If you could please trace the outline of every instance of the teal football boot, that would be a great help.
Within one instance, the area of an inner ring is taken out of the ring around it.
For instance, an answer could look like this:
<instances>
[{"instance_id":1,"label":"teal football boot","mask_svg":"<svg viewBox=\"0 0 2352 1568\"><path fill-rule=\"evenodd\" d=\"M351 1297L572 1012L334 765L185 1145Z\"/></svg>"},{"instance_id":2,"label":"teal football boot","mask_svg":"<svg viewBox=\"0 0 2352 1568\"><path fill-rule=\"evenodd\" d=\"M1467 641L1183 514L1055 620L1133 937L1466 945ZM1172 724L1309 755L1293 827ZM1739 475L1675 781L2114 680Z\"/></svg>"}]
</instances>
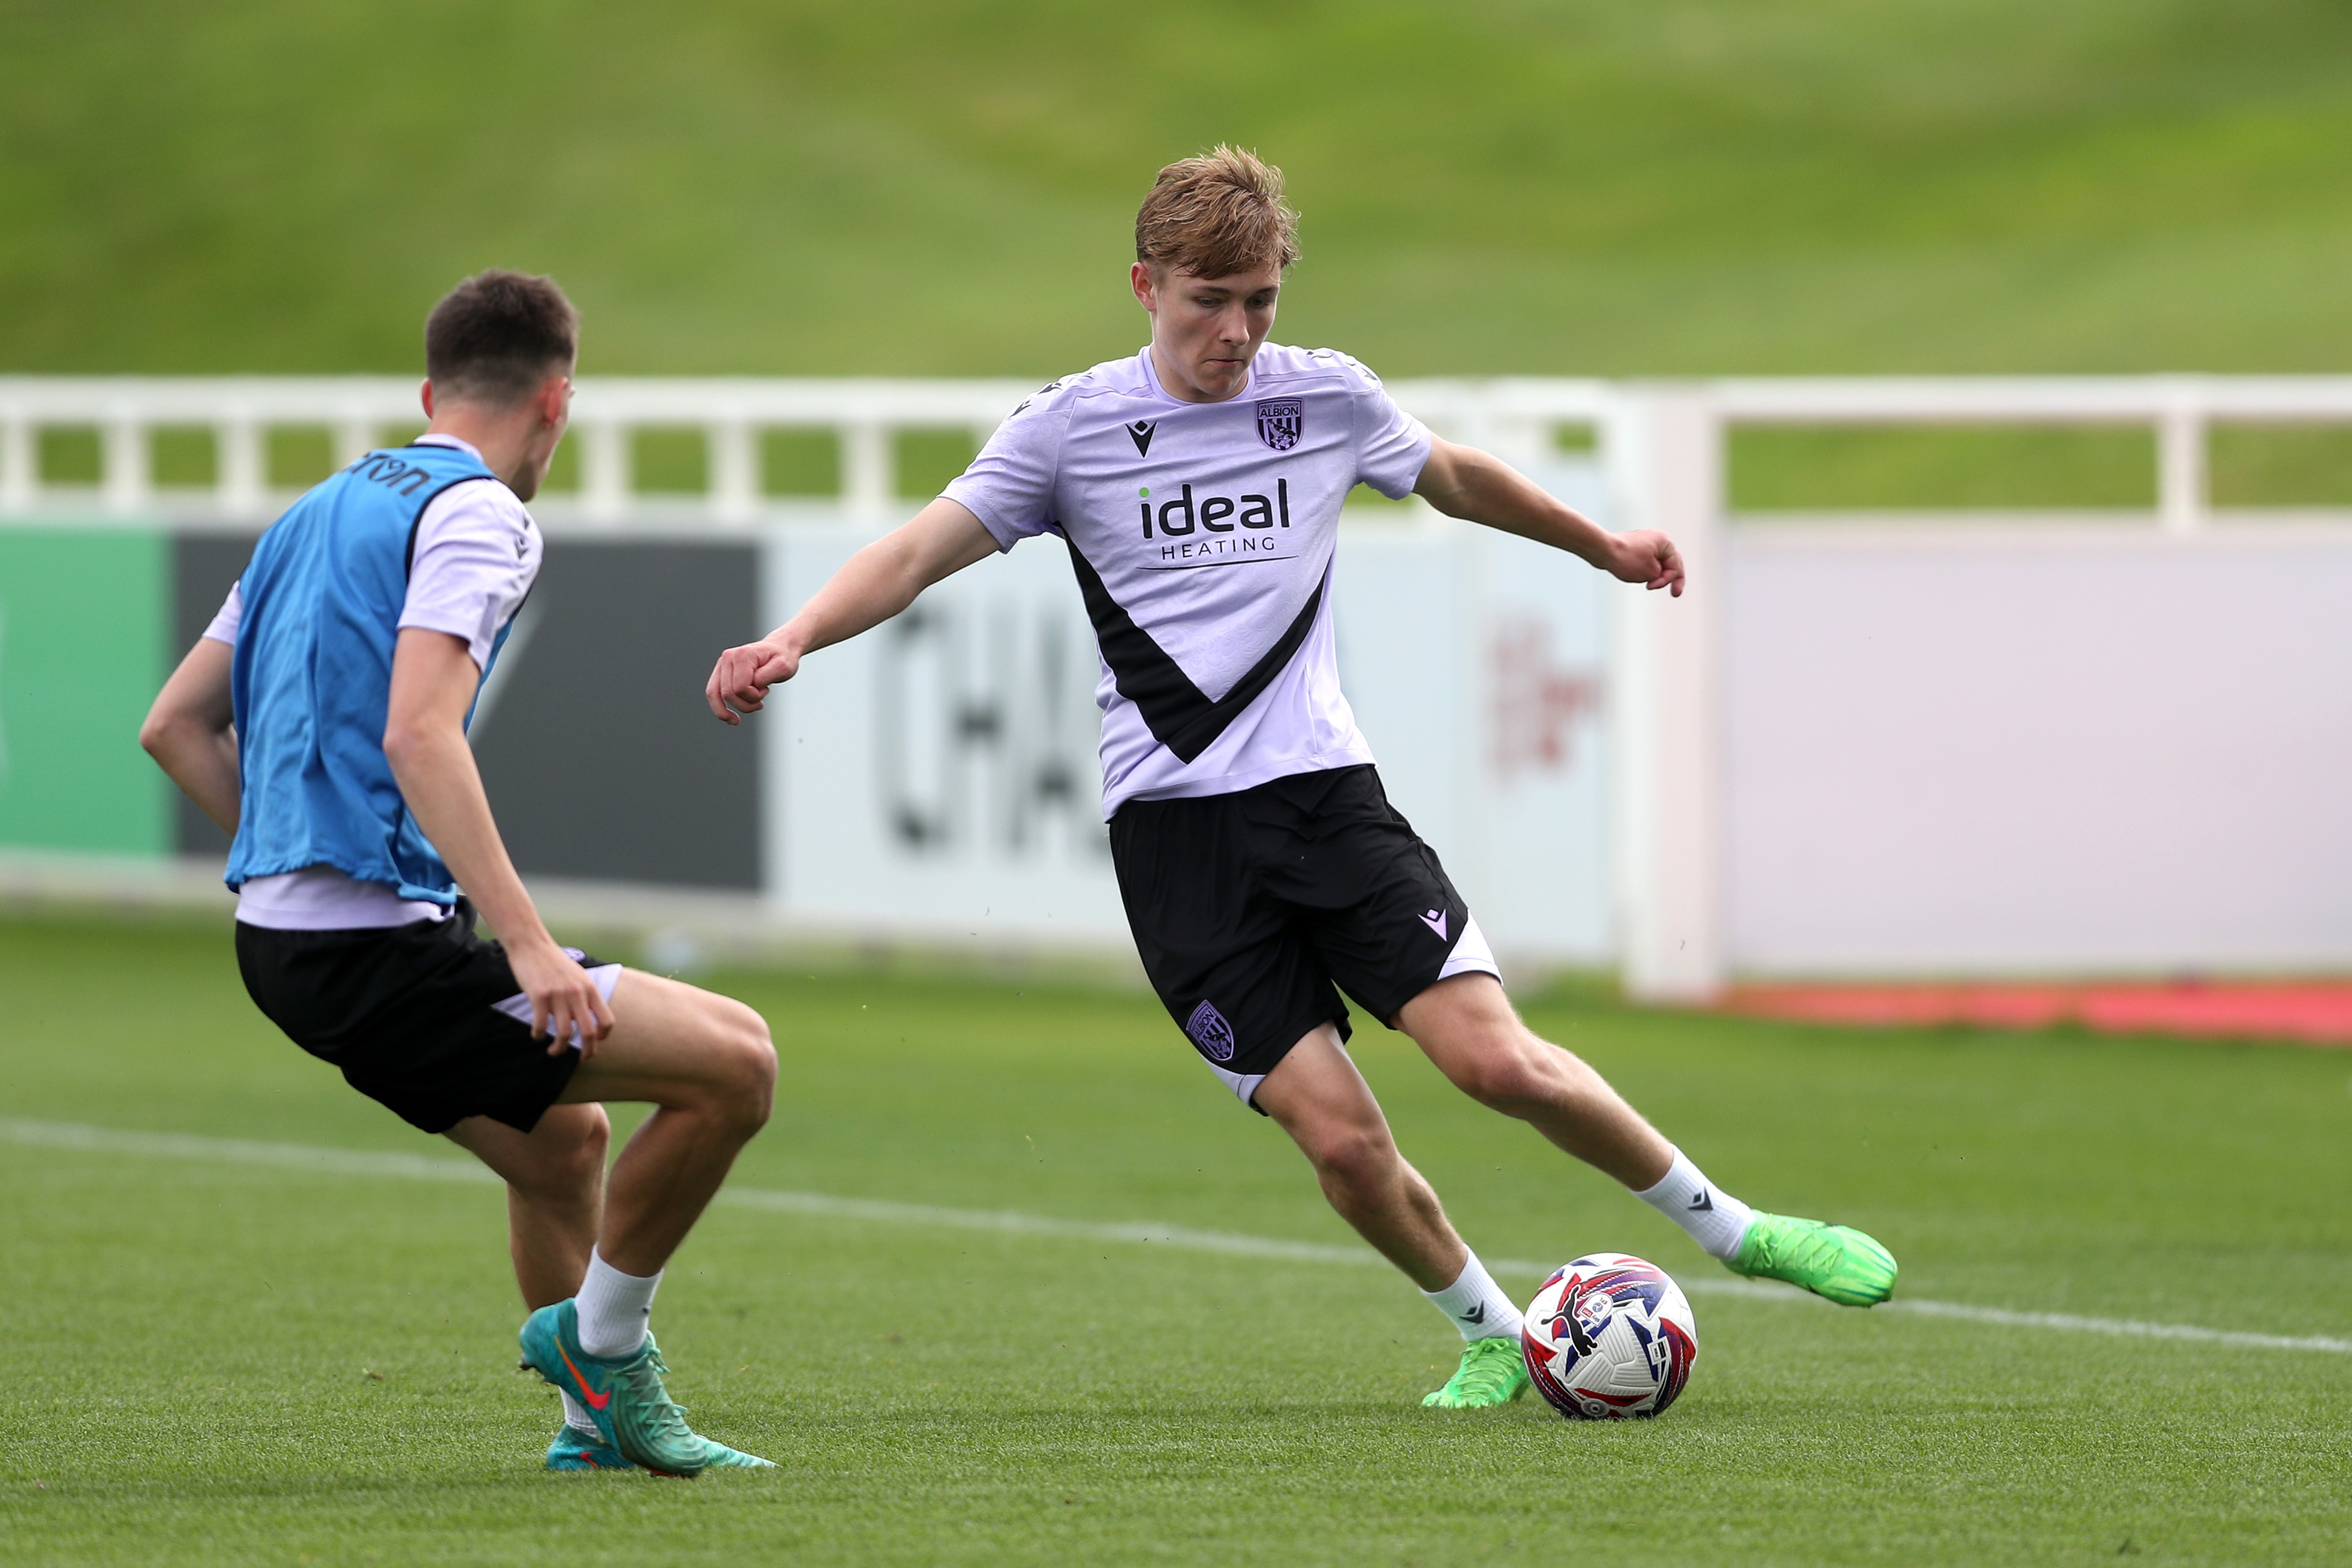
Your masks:
<instances>
[{"instance_id":1,"label":"teal football boot","mask_svg":"<svg viewBox=\"0 0 2352 1568\"><path fill-rule=\"evenodd\" d=\"M610 1359L589 1356L579 1345L576 1303L570 1300L533 1312L520 1335L525 1363L587 1410L608 1446L648 1471L688 1479L713 1468L772 1468L770 1462L704 1438L688 1427L683 1408L671 1400L662 1380L667 1369L651 1335L630 1355Z\"/></svg>"},{"instance_id":2,"label":"teal football boot","mask_svg":"<svg viewBox=\"0 0 2352 1568\"><path fill-rule=\"evenodd\" d=\"M606 1443L601 1436L567 1425L562 1427L548 1448L544 1466L551 1471L622 1471L637 1469L635 1465Z\"/></svg>"}]
</instances>

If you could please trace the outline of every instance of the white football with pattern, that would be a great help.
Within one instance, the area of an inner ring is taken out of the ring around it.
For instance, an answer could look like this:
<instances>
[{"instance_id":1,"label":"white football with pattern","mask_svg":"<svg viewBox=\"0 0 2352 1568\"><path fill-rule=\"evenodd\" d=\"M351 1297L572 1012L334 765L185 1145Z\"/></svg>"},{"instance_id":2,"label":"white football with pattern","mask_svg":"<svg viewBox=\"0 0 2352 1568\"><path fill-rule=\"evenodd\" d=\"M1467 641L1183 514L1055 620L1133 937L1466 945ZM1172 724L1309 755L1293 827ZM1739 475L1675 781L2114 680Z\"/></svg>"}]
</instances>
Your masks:
<instances>
[{"instance_id":1,"label":"white football with pattern","mask_svg":"<svg viewBox=\"0 0 2352 1568\"><path fill-rule=\"evenodd\" d=\"M1570 1419L1643 1418L1663 1413L1683 1391L1698 1352L1694 1314L1684 1293L1660 1268L1634 1256L1599 1252L1579 1258L1549 1277L1526 1311L1521 1346L1530 1378L1547 1402Z\"/></svg>"}]
</instances>

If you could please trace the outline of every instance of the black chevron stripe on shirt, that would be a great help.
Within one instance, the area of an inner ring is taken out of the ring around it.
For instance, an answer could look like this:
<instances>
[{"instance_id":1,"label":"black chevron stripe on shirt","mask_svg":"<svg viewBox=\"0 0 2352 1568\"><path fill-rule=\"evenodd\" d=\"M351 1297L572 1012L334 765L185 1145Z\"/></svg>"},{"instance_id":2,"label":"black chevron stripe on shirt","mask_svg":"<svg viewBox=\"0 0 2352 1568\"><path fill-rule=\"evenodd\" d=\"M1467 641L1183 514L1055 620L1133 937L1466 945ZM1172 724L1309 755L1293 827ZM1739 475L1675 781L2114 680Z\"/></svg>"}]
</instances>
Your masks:
<instances>
[{"instance_id":1,"label":"black chevron stripe on shirt","mask_svg":"<svg viewBox=\"0 0 2352 1568\"><path fill-rule=\"evenodd\" d=\"M1158 643L1119 605L1074 543L1067 549L1106 663L1110 666L1118 691L1134 704L1155 737L1187 765L1195 760L1281 673L1306 641L1318 611L1323 591L1321 580L1281 637L1222 698L1212 700L1200 691Z\"/></svg>"}]
</instances>

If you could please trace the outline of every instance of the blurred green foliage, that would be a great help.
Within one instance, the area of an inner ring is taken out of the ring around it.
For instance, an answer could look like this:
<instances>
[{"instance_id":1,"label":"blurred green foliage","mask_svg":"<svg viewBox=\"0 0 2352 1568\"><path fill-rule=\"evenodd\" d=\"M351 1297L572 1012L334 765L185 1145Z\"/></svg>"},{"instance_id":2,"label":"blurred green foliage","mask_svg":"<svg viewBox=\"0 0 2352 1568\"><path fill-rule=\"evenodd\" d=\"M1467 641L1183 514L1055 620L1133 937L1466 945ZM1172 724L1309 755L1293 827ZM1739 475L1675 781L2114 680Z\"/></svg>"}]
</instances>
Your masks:
<instances>
[{"instance_id":1,"label":"blurred green foliage","mask_svg":"<svg viewBox=\"0 0 2352 1568\"><path fill-rule=\"evenodd\" d=\"M635 490L646 494L702 494L709 486L707 439L698 427L642 427L632 433Z\"/></svg>"},{"instance_id":2,"label":"blurred green foliage","mask_svg":"<svg viewBox=\"0 0 2352 1568\"><path fill-rule=\"evenodd\" d=\"M1729 445L1729 496L1734 510L2004 508L2150 508L2155 503L2155 439L2147 428L1981 427L1753 427L1734 429Z\"/></svg>"},{"instance_id":3,"label":"blurred green foliage","mask_svg":"<svg viewBox=\"0 0 2352 1568\"><path fill-rule=\"evenodd\" d=\"M915 429L898 432L894 438L897 492L904 498L926 498L940 494L945 485L963 472L979 448L971 433L959 429Z\"/></svg>"},{"instance_id":4,"label":"blurred green foliage","mask_svg":"<svg viewBox=\"0 0 2352 1568\"><path fill-rule=\"evenodd\" d=\"M2352 507L2352 428L2336 423L2273 426L2216 425L2210 434L2209 451L2210 494L2217 507L2256 506L2296 507Z\"/></svg>"},{"instance_id":5,"label":"blurred green foliage","mask_svg":"<svg viewBox=\"0 0 2352 1568\"><path fill-rule=\"evenodd\" d=\"M1632 373L2338 369L2352 337L2352 10L2336 0L1975 0L1618 3L1598 0L1252 5L1180 0L1141 11L1055 0L1024 5L725 0L683 9L582 0L329 7L277 0L76 7L0 0L0 364L11 371L414 371L424 309L457 276L492 263L554 271L585 308L590 371L1055 374L1132 350L1143 330L1124 283L1132 210L1159 164L1223 138L1255 145L1286 166L1306 245L1278 337L1345 345L1387 372Z\"/></svg>"},{"instance_id":6,"label":"blurred green foliage","mask_svg":"<svg viewBox=\"0 0 2352 1568\"><path fill-rule=\"evenodd\" d=\"M214 431L204 427L163 427L151 433L151 449L153 478L159 486L197 487L214 486L218 480L218 451Z\"/></svg>"},{"instance_id":7,"label":"blurred green foliage","mask_svg":"<svg viewBox=\"0 0 2352 1568\"><path fill-rule=\"evenodd\" d=\"M761 432L761 472L763 494L784 497L831 497L839 494L843 483L837 437L830 430L772 429Z\"/></svg>"},{"instance_id":8,"label":"blurred green foliage","mask_svg":"<svg viewBox=\"0 0 2352 1568\"><path fill-rule=\"evenodd\" d=\"M305 490L336 470L336 465L331 433L321 426L275 426L265 433L265 472L268 485L278 490Z\"/></svg>"},{"instance_id":9,"label":"blurred green foliage","mask_svg":"<svg viewBox=\"0 0 2352 1568\"><path fill-rule=\"evenodd\" d=\"M100 478L101 449L100 434L94 426L59 425L40 428L36 438L36 464L42 483L60 486L96 485Z\"/></svg>"}]
</instances>

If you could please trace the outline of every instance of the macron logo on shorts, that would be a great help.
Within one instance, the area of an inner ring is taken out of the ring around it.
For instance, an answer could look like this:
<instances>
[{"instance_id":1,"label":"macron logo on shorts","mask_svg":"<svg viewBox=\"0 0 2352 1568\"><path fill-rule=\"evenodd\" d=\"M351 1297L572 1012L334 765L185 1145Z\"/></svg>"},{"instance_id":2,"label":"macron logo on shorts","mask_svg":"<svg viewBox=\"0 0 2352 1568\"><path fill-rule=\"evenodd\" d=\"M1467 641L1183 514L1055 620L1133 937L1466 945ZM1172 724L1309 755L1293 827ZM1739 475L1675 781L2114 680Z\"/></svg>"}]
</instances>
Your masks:
<instances>
[{"instance_id":1,"label":"macron logo on shorts","mask_svg":"<svg viewBox=\"0 0 2352 1568\"><path fill-rule=\"evenodd\" d=\"M1204 1056L1213 1061L1221 1063L1232 1061L1236 1046L1235 1036L1229 1023L1210 1001L1203 1000L1193 1011L1184 1026L1186 1032Z\"/></svg>"},{"instance_id":2,"label":"macron logo on shorts","mask_svg":"<svg viewBox=\"0 0 2352 1568\"><path fill-rule=\"evenodd\" d=\"M1449 917L1444 911L1433 909L1417 917L1441 940L1447 940Z\"/></svg>"}]
</instances>

